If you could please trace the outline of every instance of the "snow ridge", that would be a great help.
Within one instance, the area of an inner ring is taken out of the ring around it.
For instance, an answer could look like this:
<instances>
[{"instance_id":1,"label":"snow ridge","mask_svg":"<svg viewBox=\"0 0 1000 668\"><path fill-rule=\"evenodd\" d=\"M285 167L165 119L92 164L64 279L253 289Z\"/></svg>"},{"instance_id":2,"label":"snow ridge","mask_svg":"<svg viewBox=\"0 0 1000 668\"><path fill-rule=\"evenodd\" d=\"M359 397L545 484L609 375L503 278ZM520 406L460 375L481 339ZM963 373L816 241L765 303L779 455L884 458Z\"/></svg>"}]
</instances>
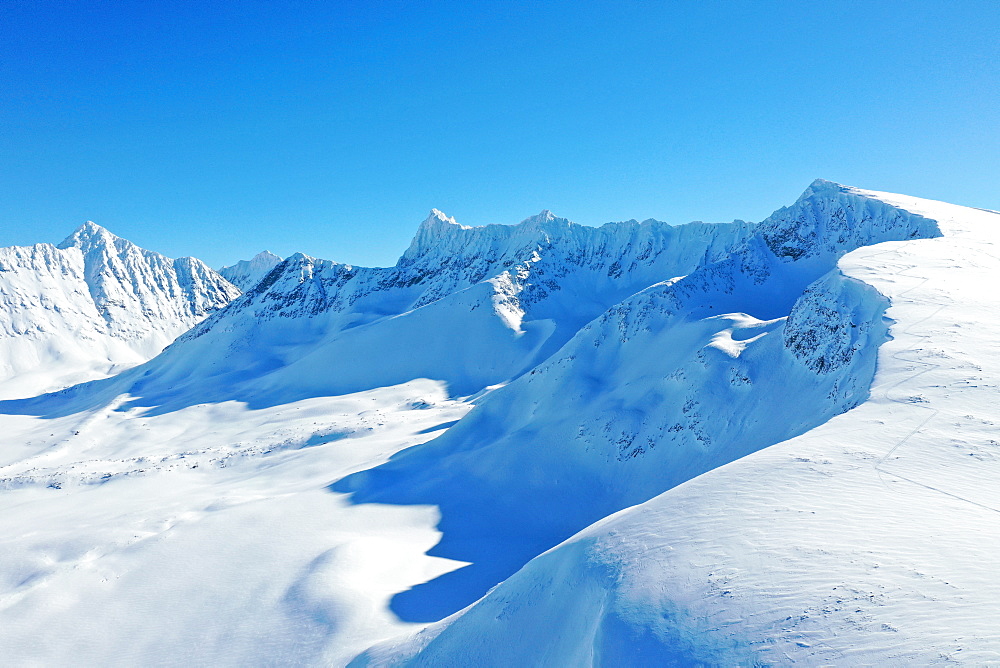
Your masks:
<instances>
[{"instance_id":1,"label":"snow ridge","mask_svg":"<svg viewBox=\"0 0 1000 668\"><path fill-rule=\"evenodd\" d=\"M858 196L882 198L936 223L944 238L858 249L840 260L839 268L808 288L786 320L782 346L821 381L869 356L887 323L872 306L891 303L892 337L878 351L879 370L869 400L855 410L790 439L710 471L645 502L602 519L532 561L469 608L409 638L377 646L355 661L355 665L464 665L486 661L513 666L527 661L591 665L779 665L990 664L1000 648L994 629L999 609L991 561L1000 541L994 526L1000 498L992 481L1000 468L995 437L998 366L991 352L1000 336L993 318L975 316L995 311L996 293L979 285L1000 268L1000 220L994 214L899 196L858 191ZM757 416L785 419L788 413L781 409ZM721 348L739 352L723 340Z\"/></svg>"}]
</instances>

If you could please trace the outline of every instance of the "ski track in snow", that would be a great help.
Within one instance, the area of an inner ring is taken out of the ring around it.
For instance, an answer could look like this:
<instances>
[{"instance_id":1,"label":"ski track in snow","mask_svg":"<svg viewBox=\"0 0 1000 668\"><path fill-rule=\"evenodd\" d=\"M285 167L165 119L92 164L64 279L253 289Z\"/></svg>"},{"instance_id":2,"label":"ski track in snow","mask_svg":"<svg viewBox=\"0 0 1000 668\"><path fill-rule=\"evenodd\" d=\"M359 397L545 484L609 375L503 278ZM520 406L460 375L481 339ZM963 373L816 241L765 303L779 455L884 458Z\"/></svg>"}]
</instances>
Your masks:
<instances>
[{"instance_id":1,"label":"ski track in snow","mask_svg":"<svg viewBox=\"0 0 1000 668\"><path fill-rule=\"evenodd\" d=\"M889 392L911 382L919 376L941 368L940 364L926 362L919 359L907 359L904 355L910 354L921 341L927 341L931 338L929 334L915 335L910 332L926 322L943 319L938 316L954 304L950 301L939 305L935 311L924 318L908 325L901 333L918 339L908 349L891 354L894 359L921 365L924 369L886 389L883 395L886 400L901 404L913 405L906 398L892 398ZM917 481L892 471L886 467L886 463L900 447L926 428L929 423L939 415L939 409L917 405L930 412L929 416L897 443L874 465L876 469L911 483L992 511L1000 513L1000 508L982 504L954 493ZM925 277L919 284L896 295L897 300L903 298L910 292L916 290L933 279ZM907 272L918 268L917 265L906 265L894 274L903 277ZM980 250L980 254L993 258L1000 264L1000 258L990 253ZM998 213L990 210L979 209L988 213ZM893 253L887 250L885 254Z\"/></svg>"}]
</instances>

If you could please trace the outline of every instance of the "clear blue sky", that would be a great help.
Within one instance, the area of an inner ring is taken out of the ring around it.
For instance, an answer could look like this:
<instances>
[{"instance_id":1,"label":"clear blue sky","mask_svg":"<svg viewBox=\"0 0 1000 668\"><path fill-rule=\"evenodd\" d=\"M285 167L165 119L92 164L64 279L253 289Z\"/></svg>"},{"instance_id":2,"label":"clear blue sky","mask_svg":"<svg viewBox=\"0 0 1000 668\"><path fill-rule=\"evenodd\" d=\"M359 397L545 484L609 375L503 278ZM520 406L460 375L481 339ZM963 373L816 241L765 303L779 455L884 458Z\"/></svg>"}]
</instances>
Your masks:
<instances>
[{"instance_id":1,"label":"clear blue sky","mask_svg":"<svg viewBox=\"0 0 1000 668\"><path fill-rule=\"evenodd\" d=\"M670 222L758 220L795 198L815 177L982 207L1000 209L1000 2L920 2L652 2L379 2L171 2L0 0L0 246L59 240L88 218L141 245L174 256L195 255L218 267L267 248L284 256L296 251L357 264L391 265L431 206L439 208L466 224L513 223L546 208L583 224L652 217Z\"/></svg>"}]
</instances>

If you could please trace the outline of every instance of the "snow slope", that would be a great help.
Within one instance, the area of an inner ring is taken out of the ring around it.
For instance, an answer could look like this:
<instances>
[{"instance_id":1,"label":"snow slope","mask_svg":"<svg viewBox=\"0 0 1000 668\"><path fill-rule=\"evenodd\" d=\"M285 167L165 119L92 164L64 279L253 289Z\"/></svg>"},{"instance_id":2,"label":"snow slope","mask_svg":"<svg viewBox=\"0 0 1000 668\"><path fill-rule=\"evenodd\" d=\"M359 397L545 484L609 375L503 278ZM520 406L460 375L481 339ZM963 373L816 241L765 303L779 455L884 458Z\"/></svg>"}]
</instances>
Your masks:
<instances>
[{"instance_id":1,"label":"snow slope","mask_svg":"<svg viewBox=\"0 0 1000 668\"><path fill-rule=\"evenodd\" d=\"M146 361L190 327L237 296L239 291L199 260L190 257L173 260L138 247L89 221L57 246L45 244L0 249L0 396L27 396L107 374L117 369Z\"/></svg>"},{"instance_id":2,"label":"snow slope","mask_svg":"<svg viewBox=\"0 0 1000 668\"><path fill-rule=\"evenodd\" d=\"M883 193L854 191L937 221L944 236L929 240L883 243L851 252L838 263L846 281L863 281L888 298L892 338L878 349L878 370L868 401L810 431L703 474L651 500L601 520L530 563L474 605L409 640L373 649L361 662L376 665L848 665L991 665L1000 661L1000 586L997 579L1000 448L995 435L1000 418L1000 329L991 315L1000 307L1000 298L991 287L1000 268L1000 214ZM770 420L786 420L785 409L767 412Z\"/></svg>"},{"instance_id":3,"label":"snow slope","mask_svg":"<svg viewBox=\"0 0 1000 668\"><path fill-rule=\"evenodd\" d=\"M356 507L325 488L331 479L379 463L398 449L428 439L469 410L466 404L448 400L439 383L419 382L343 397L323 397L255 411L235 402L204 404L157 416L125 407L125 396L100 409L53 419L0 415L0 654L4 665L151 666L343 665L372 643L410 629L390 614L386 601L395 592L460 565L422 555L437 541L435 508Z\"/></svg>"}]
</instances>

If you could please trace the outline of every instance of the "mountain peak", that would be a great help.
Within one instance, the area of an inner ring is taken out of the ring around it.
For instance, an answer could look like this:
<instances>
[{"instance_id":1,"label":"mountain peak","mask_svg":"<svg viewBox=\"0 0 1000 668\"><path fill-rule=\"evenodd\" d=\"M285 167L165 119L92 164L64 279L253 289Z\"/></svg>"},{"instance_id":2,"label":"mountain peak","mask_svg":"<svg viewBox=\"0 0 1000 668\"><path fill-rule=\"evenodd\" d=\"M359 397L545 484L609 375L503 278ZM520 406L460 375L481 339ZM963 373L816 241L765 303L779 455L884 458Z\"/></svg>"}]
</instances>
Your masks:
<instances>
[{"instance_id":1,"label":"mountain peak","mask_svg":"<svg viewBox=\"0 0 1000 668\"><path fill-rule=\"evenodd\" d=\"M106 228L104 228L96 223L88 220L81 225L77 228L77 232L96 233L107 232Z\"/></svg>"},{"instance_id":2,"label":"mountain peak","mask_svg":"<svg viewBox=\"0 0 1000 668\"><path fill-rule=\"evenodd\" d=\"M420 229L437 229L448 226L453 226L459 229L468 229L470 227L458 224L454 217L449 217L443 212L433 207L428 216L421 224Z\"/></svg>"},{"instance_id":3,"label":"mountain peak","mask_svg":"<svg viewBox=\"0 0 1000 668\"><path fill-rule=\"evenodd\" d=\"M529 217L522 221L522 224L537 222L545 222L555 220L558 218L548 209L544 209L534 216Z\"/></svg>"},{"instance_id":4,"label":"mountain peak","mask_svg":"<svg viewBox=\"0 0 1000 668\"><path fill-rule=\"evenodd\" d=\"M83 249L86 247L90 247L98 243L105 243L113 242L118 237L103 227L92 221L87 221L80 226L56 247L62 249L74 247Z\"/></svg>"},{"instance_id":5,"label":"mountain peak","mask_svg":"<svg viewBox=\"0 0 1000 668\"><path fill-rule=\"evenodd\" d=\"M281 257L273 253L268 250L263 250L254 256L250 261L251 263L256 262L265 262L276 261L280 262L282 259Z\"/></svg>"},{"instance_id":6,"label":"mountain peak","mask_svg":"<svg viewBox=\"0 0 1000 668\"><path fill-rule=\"evenodd\" d=\"M838 183L822 179L815 179L807 188L799 198L801 200L817 194L826 193L836 193L851 190L850 188Z\"/></svg>"},{"instance_id":7,"label":"mountain peak","mask_svg":"<svg viewBox=\"0 0 1000 668\"><path fill-rule=\"evenodd\" d=\"M223 277L244 292L254 287L278 265L282 262L282 258L267 250L258 253L249 260L242 260L232 265L223 267L218 270Z\"/></svg>"},{"instance_id":8,"label":"mountain peak","mask_svg":"<svg viewBox=\"0 0 1000 668\"><path fill-rule=\"evenodd\" d=\"M575 225L571 221L557 216L547 209L543 209L540 213L525 219L520 223L518 227L529 230L544 229L551 231L553 229L550 224L555 223L557 228L561 228Z\"/></svg>"},{"instance_id":9,"label":"mountain peak","mask_svg":"<svg viewBox=\"0 0 1000 668\"><path fill-rule=\"evenodd\" d=\"M454 218L448 216L440 210L433 208L426 219L421 223L408 249L404 253L403 258L412 258L429 249L438 246L441 240L450 236L451 232L473 229L470 227L459 224Z\"/></svg>"}]
</instances>

